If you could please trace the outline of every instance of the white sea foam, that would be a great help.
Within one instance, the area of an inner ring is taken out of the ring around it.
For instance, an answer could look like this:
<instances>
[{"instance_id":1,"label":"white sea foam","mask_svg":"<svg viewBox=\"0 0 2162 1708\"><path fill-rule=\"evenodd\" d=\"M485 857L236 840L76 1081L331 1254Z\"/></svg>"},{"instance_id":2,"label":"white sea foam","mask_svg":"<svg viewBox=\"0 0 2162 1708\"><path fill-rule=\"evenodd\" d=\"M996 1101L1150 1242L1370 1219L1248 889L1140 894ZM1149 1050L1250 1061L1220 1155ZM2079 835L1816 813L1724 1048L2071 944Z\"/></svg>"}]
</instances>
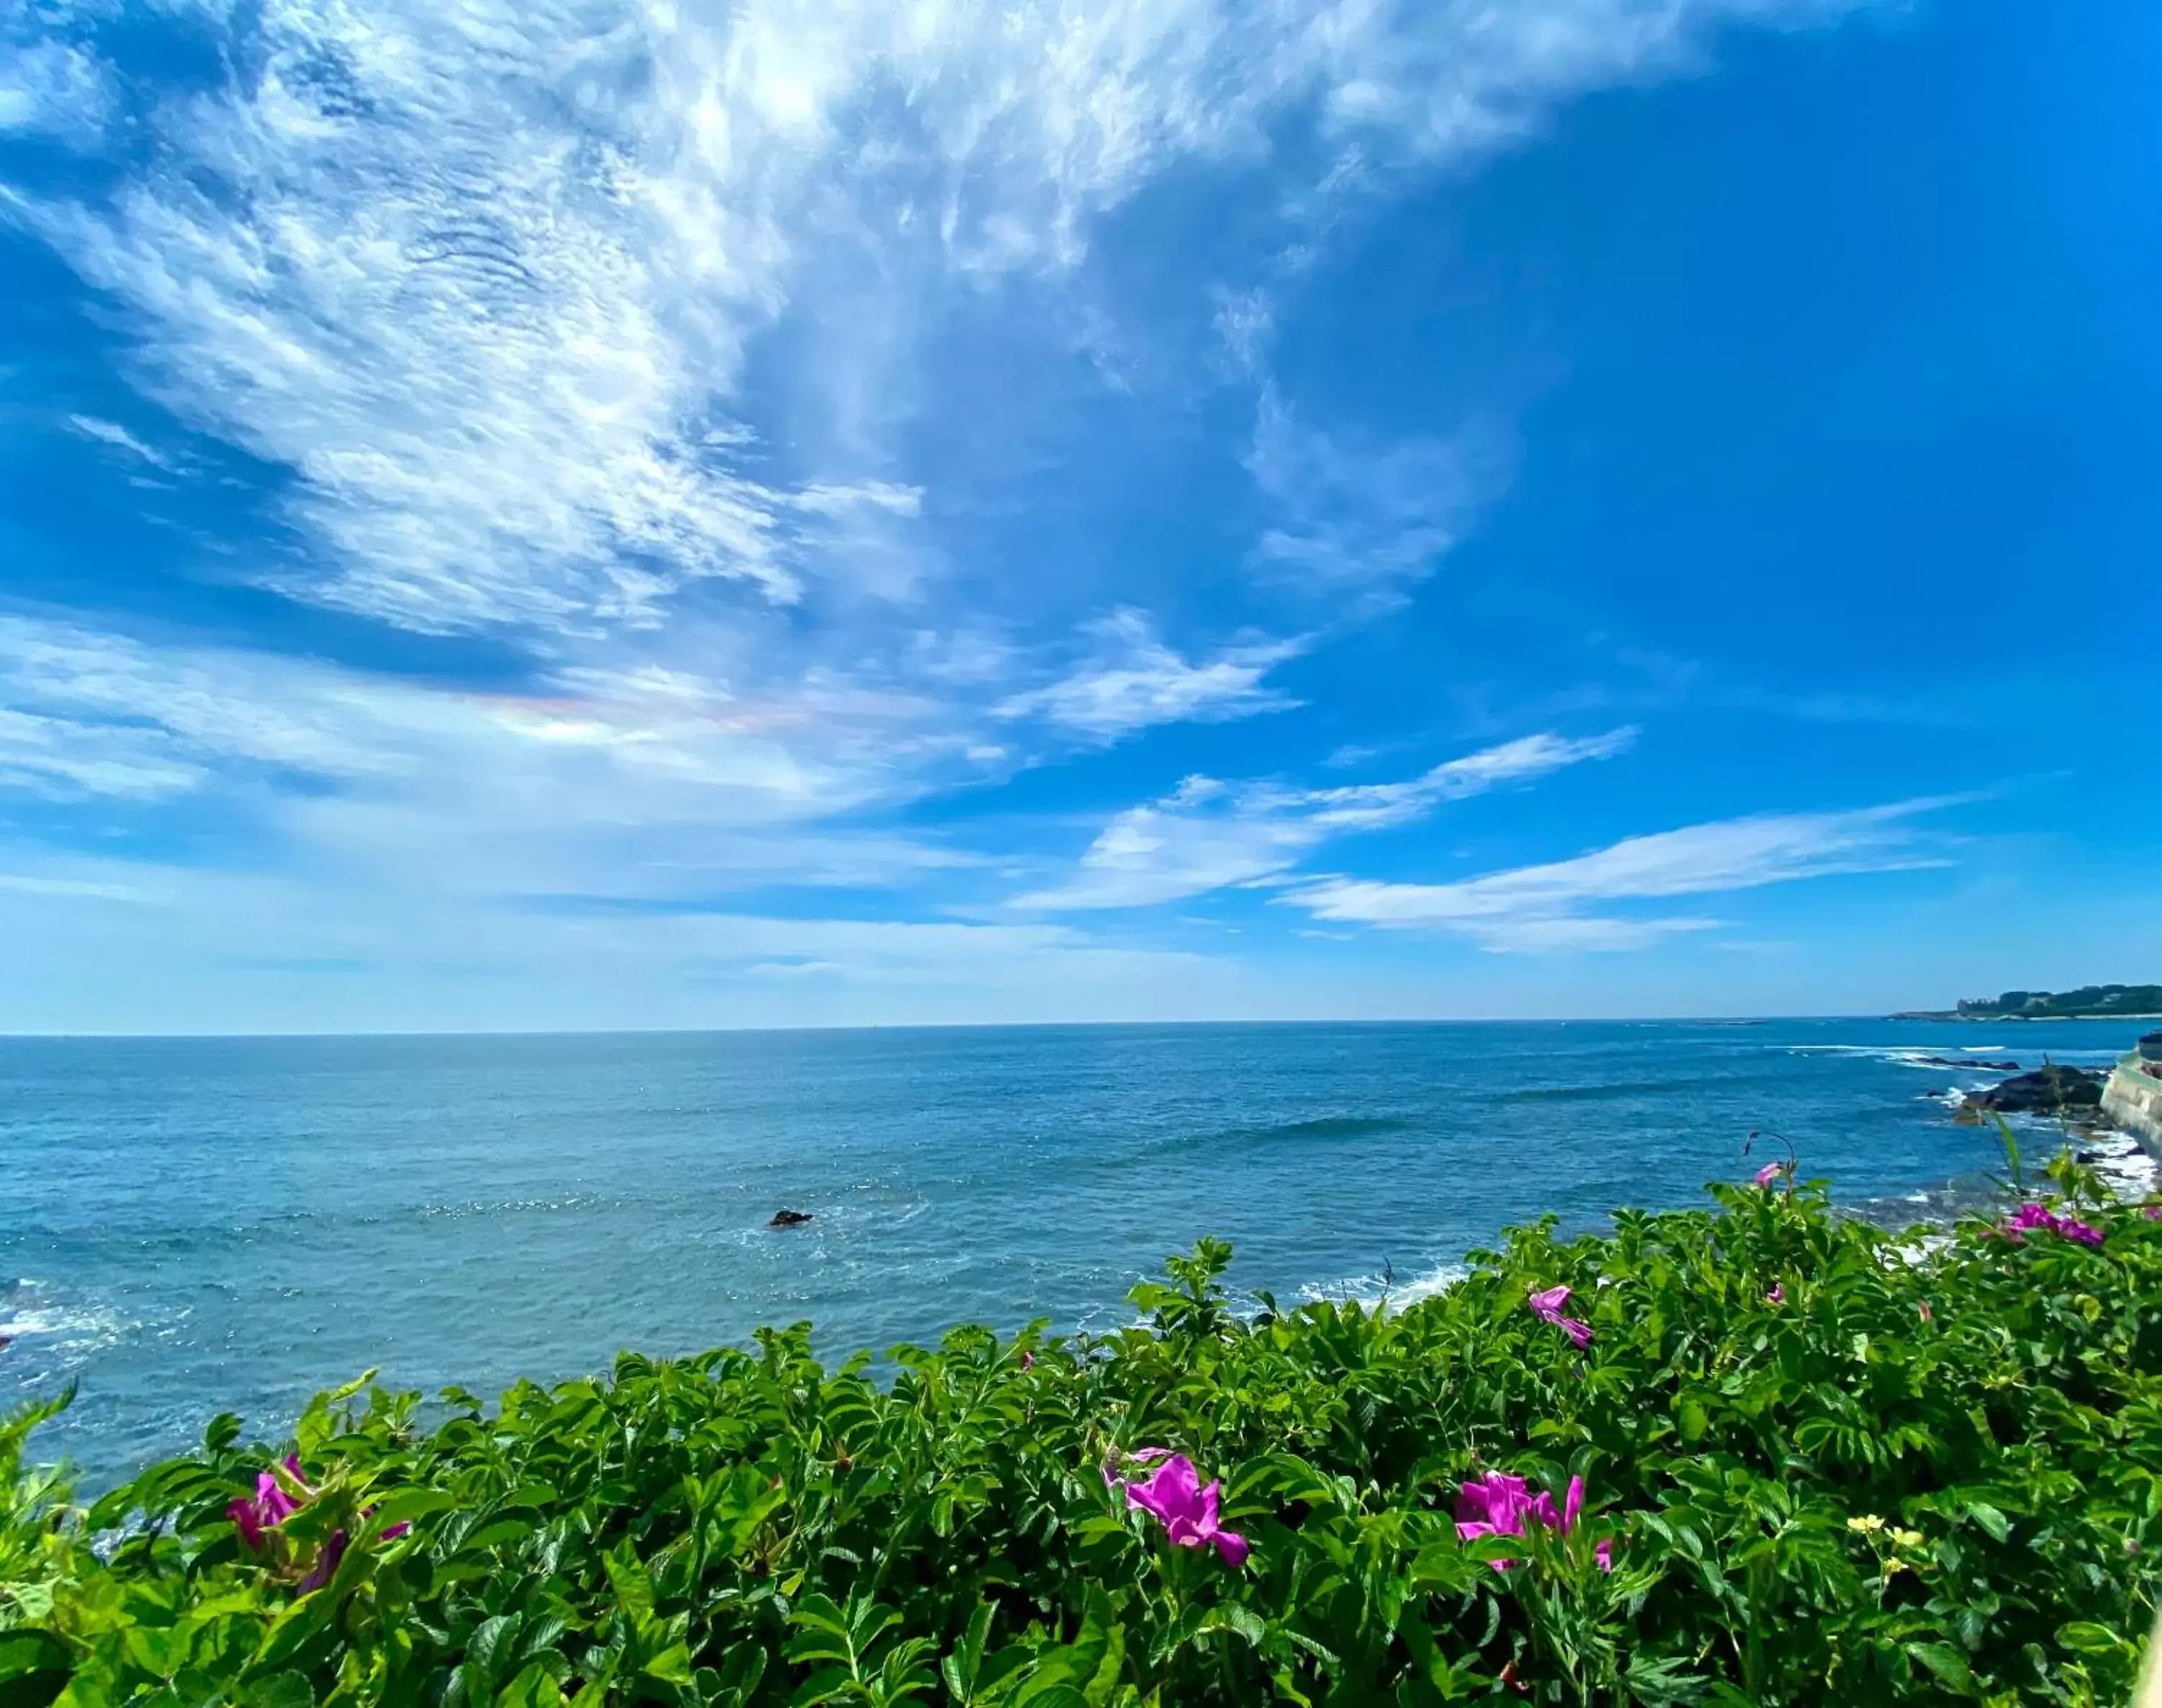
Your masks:
<instances>
[{"instance_id":1,"label":"white sea foam","mask_svg":"<svg viewBox=\"0 0 2162 1708\"><path fill-rule=\"evenodd\" d=\"M1469 1277L1470 1270L1462 1263L1446 1262L1408 1280L1399 1280L1376 1272L1326 1283L1311 1283L1301 1288L1298 1297L1304 1302L1329 1302L1340 1304L1357 1303L1367 1308L1399 1309L1444 1293Z\"/></svg>"},{"instance_id":2,"label":"white sea foam","mask_svg":"<svg viewBox=\"0 0 2162 1708\"><path fill-rule=\"evenodd\" d=\"M1888 1248L1888 1256L1912 1267L1919 1264L1931 1253L1949 1245L1952 1237L1949 1232L1931 1232L1896 1243Z\"/></svg>"},{"instance_id":3,"label":"white sea foam","mask_svg":"<svg viewBox=\"0 0 2162 1708\"><path fill-rule=\"evenodd\" d=\"M1856 1058L1880 1060L1896 1066L1941 1071L1945 1069L1944 1051L1914 1045L1795 1044L1779 1047L1794 1054L1824 1054ZM2012 1056L2015 1052L1988 1046L1977 1050L1968 1047L1955 1047L1962 1053Z\"/></svg>"},{"instance_id":4,"label":"white sea foam","mask_svg":"<svg viewBox=\"0 0 2162 1708\"><path fill-rule=\"evenodd\" d=\"M2082 1136L2076 1141L2076 1154L2091 1166L2113 1193L2123 1199L2143 1199L2154 1194L2162 1183L2162 1165L2128 1134L2099 1130Z\"/></svg>"},{"instance_id":5,"label":"white sea foam","mask_svg":"<svg viewBox=\"0 0 2162 1708\"><path fill-rule=\"evenodd\" d=\"M112 1344L129 1326L112 1310L91 1303L46 1298L44 1283L24 1277L15 1282L10 1297L0 1298L0 1338L11 1341L40 1340L55 1349L76 1355Z\"/></svg>"},{"instance_id":6,"label":"white sea foam","mask_svg":"<svg viewBox=\"0 0 2162 1708\"><path fill-rule=\"evenodd\" d=\"M0 1321L0 1340L26 1340L35 1337L50 1339L70 1351L92 1350L115 1341L126 1326L113 1313L95 1309L32 1308L14 1311Z\"/></svg>"}]
</instances>

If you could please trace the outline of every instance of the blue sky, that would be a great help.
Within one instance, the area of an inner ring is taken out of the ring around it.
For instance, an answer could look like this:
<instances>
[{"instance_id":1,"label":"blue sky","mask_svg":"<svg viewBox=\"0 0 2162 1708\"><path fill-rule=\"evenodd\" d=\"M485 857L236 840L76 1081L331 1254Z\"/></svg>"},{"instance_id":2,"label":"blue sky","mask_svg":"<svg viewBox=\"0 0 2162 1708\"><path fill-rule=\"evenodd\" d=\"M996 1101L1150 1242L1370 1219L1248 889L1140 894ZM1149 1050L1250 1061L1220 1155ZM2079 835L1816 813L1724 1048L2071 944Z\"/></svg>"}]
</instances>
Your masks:
<instances>
[{"instance_id":1,"label":"blue sky","mask_svg":"<svg viewBox=\"0 0 2162 1708\"><path fill-rule=\"evenodd\" d=\"M2162 789L2129 778L2162 735L2162 15L2143 0L2041 8L2001 0L1321 0L970 4L963 0L20 0L0 22L0 1030L366 1030L1089 1019L1858 1011L2018 986L2162 977Z\"/></svg>"}]
</instances>

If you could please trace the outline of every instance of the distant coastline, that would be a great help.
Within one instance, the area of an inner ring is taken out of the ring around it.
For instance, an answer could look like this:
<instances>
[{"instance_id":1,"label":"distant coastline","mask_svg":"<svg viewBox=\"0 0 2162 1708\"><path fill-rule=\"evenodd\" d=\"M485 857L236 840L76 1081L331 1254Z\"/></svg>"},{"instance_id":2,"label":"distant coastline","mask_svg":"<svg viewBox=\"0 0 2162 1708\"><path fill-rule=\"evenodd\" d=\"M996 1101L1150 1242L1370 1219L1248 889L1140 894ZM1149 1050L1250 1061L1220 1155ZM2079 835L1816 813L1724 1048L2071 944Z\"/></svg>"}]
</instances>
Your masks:
<instances>
[{"instance_id":1,"label":"distant coastline","mask_svg":"<svg viewBox=\"0 0 2162 1708\"><path fill-rule=\"evenodd\" d=\"M2008 1021L2023 1023L2071 1021L2162 1022L2162 1011L2146 1012L2091 1012L2074 1014L1976 1013L1954 1011L1907 1011L1893 1012L1886 1017L1893 1021L1969 1021L1982 1025Z\"/></svg>"},{"instance_id":2,"label":"distant coastline","mask_svg":"<svg viewBox=\"0 0 2162 1708\"><path fill-rule=\"evenodd\" d=\"M1960 1000L1951 1011L1910 1011L1893 1014L1890 1019L1919 1021L1970 1021L1992 1023L2007 1021L2105 1020L2124 1021L2162 1021L2162 985L2095 985L2060 993L2039 990L2009 990L1997 996Z\"/></svg>"}]
</instances>

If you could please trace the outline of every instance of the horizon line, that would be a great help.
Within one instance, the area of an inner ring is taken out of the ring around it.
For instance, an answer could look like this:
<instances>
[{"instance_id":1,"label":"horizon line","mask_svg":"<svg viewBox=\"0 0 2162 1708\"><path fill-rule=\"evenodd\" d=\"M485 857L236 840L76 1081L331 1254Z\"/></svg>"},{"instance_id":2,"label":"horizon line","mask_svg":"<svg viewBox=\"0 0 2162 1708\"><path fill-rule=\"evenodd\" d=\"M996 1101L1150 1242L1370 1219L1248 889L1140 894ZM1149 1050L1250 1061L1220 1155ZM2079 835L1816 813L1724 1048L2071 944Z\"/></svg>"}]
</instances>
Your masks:
<instances>
[{"instance_id":1,"label":"horizon line","mask_svg":"<svg viewBox=\"0 0 2162 1708\"><path fill-rule=\"evenodd\" d=\"M1104 1030L1117 1027L1551 1026L1604 1025L1760 1025L1786 1021L1896 1021L1906 1015L1959 1018L1948 1011L1731 1014L1329 1017L1115 1019L1049 1021L922 1021L713 1026L485 1027L427 1029L155 1032L110 1031L0 1031L0 1042L185 1042L375 1039L659 1037L913 1032ZM2130 1019L2140 1016L2042 1016L2042 1021ZM2039 1023L2018 1016L1976 1016L1982 1021Z\"/></svg>"}]
</instances>

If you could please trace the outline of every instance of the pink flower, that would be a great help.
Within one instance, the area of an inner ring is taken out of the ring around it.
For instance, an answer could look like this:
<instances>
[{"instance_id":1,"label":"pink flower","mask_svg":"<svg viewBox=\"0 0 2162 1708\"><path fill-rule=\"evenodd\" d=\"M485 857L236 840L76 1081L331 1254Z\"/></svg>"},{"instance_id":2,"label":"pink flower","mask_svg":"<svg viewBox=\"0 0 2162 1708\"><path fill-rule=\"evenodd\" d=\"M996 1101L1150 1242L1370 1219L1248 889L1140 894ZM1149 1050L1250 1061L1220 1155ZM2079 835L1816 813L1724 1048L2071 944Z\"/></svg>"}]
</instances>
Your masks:
<instances>
[{"instance_id":1,"label":"pink flower","mask_svg":"<svg viewBox=\"0 0 2162 1708\"><path fill-rule=\"evenodd\" d=\"M316 1493L305 1481L297 1456L289 1455L283 1464L289 1480L299 1491L299 1498L288 1492L274 1471L259 1472L255 1496L235 1498L226 1511L250 1552L263 1552L268 1536ZM339 1528L319 1551L314 1565L298 1586L304 1591L321 1587L333 1574L348 1543L346 1530ZM410 1533L410 1522L401 1522L383 1530L380 1539L394 1540ZM363 1512L363 1517L375 1510L372 1506Z\"/></svg>"},{"instance_id":2,"label":"pink flower","mask_svg":"<svg viewBox=\"0 0 2162 1708\"><path fill-rule=\"evenodd\" d=\"M1775 1162L1765 1165L1757 1171L1754 1177L1755 1184L1760 1188L1769 1188L1781 1176L1785 1171L1786 1165Z\"/></svg>"},{"instance_id":3,"label":"pink flower","mask_svg":"<svg viewBox=\"0 0 2162 1708\"><path fill-rule=\"evenodd\" d=\"M1785 1295L1783 1283L1775 1283L1766 1295L1766 1303L1775 1306L1783 1304L1785 1301Z\"/></svg>"},{"instance_id":4,"label":"pink flower","mask_svg":"<svg viewBox=\"0 0 2162 1708\"><path fill-rule=\"evenodd\" d=\"M2023 1204L2007 1219L2006 1226L2008 1231L2016 1234L2039 1230L2055 1231L2057 1218L2039 1203L2029 1202Z\"/></svg>"},{"instance_id":5,"label":"pink flower","mask_svg":"<svg viewBox=\"0 0 2162 1708\"><path fill-rule=\"evenodd\" d=\"M1148 1512L1162 1523L1172 1545L1195 1548L1212 1545L1224 1559L1236 1568L1248 1559L1251 1545L1242 1535L1221 1528L1219 1517L1220 1483L1217 1479L1201 1487L1196 1468L1188 1458L1162 1448L1143 1449L1129 1456L1130 1464L1157 1464L1157 1469L1144 1480L1125 1481L1125 1492L1130 1508ZM1107 1486L1120 1481L1107 1465L1104 1471Z\"/></svg>"},{"instance_id":6,"label":"pink flower","mask_svg":"<svg viewBox=\"0 0 2162 1708\"><path fill-rule=\"evenodd\" d=\"M273 1470L259 1472L254 1497L238 1497L229 1503L226 1512L250 1552L261 1552L265 1543L265 1532L276 1528L300 1507L300 1502L287 1493ZM284 1465L294 1482L305 1492L308 1491L296 1457L288 1455Z\"/></svg>"},{"instance_id":7,"label":"pink flower","mask_svg":"<svg viewBox=\"0 0 2162 1708\"><path fill-rule=\"evenodd\" d=\"M1581 1476L1573 1476L1566 1490L1563 1508L1558 1515L1549 1493L1531 1494L1525 1479L1491 1470L1477 1480L1461 1484L1456 1512L1458 1534L1465 1541L1496 1535L1523 1536L1530 1522L1564 1536L1574 1528L1582 1505L1584 1486ZM1602 1571L1611 1571L1611 1541L1603 1540L1594 1549ZM1517 1563L1513 1559L1491 1561L1496 1570L1506 1570Z\"/></svg>"},{"instance_id":8,"label":"pink flower","mask_svg":"<svg viewBox=\"0 0 2162 1708\"><path fill-rule=\"evenodd\" d=\"M1032 1350L1025 1350L1021 1362L1021 1367L1025 1370L1032 1368L1036 1361L1036 1357Z\"/></svg>"},{"instance_id":9,"label":"pink flower","mask_svg":"<svg viewBox=\"0 0 2162 1708\"><path fill-rule=\"evenodd\" d=\"M2162 1221L2162 1204L2151 1204L2143 1208L2142 1215L2149 1221Z\"/></svg>"},{"instance_id":10,"label":"pink flower","mask_svg":"<svg viewBox=\"0 0 2162 1708\"><path fill-rule=\"evenodd\" d=\"M304 1592L318 1589L329 1581L347 1546L347 1532L339 1528L319 1552L315 1565L300 1584L299 1588Z\"/></svg>"},{"instance_id":11,"label":"pink flower","mask_svg":"<svg viewBox=\"0 0 2162 1708\"><path fill-rule=\"evenodd\" d=\"M1565 1285L1532 1293L1528 1301L1530 1308L1543 1320L1563 1329L1580 1350L1586 1348L1593 1338L1592 1331L1581 1321L1564 1317L1561 1308L1569 1298L1571 1289Z\"/></svg>"},{"instance_id":12,"label":"pink flower","mask_svg":"<svg viewBox=\"0 0 2162 1708\"><path fill-rule=\"evenodd\" d=\"M2024 1234L2044 1230L2076 1242L2094 1246L2102 1246L2104 1237L2099 1230L2075 1218L2056 1214L2040 1204L2030 1202L2022 1204L2006 1221L2006 1236L2019 1243Z\"/></svg>"}]
</instances>

